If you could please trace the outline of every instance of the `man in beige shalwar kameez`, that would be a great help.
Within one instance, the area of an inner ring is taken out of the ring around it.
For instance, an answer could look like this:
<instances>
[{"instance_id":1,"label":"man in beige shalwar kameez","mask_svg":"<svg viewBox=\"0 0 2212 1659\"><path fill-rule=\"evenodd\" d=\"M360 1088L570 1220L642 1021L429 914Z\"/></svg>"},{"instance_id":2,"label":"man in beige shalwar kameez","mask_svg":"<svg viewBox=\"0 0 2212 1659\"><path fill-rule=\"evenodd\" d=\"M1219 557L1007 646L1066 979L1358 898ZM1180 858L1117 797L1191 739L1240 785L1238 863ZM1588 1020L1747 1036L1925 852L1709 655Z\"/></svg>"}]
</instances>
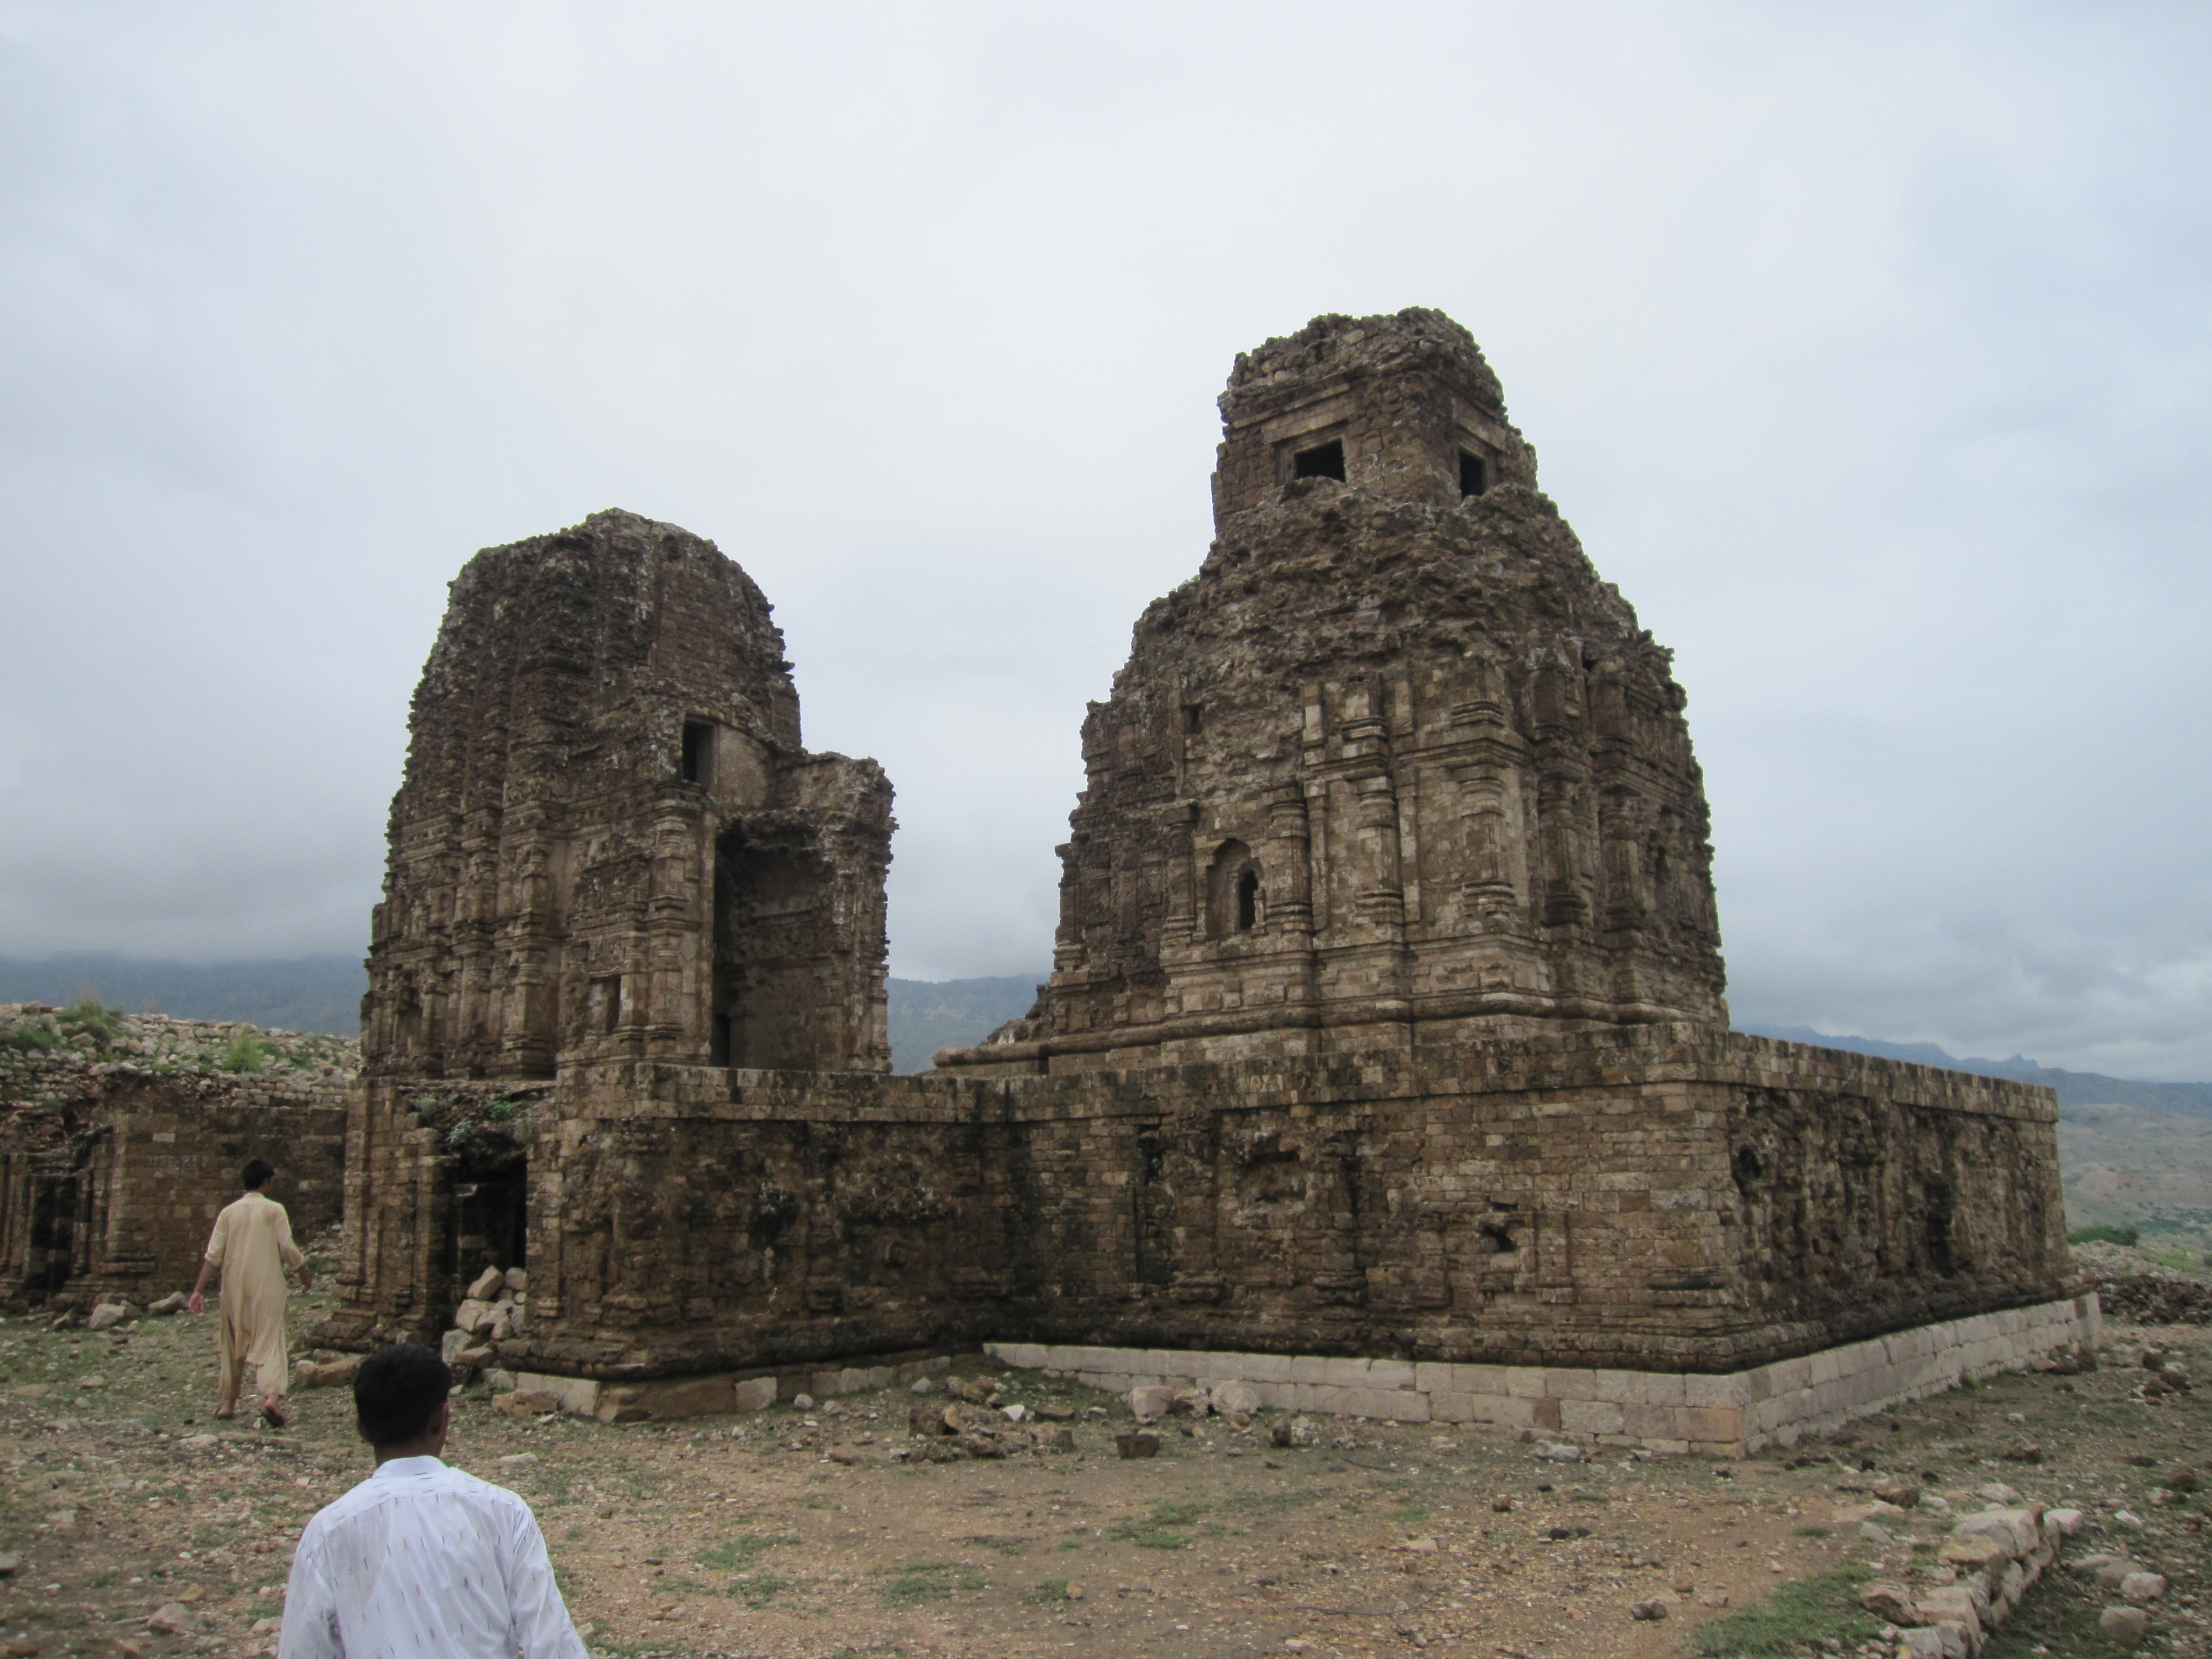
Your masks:
<instances>
[{"instance_id":1,"label":"man in beige shalwar kameez","mask_svg":"<svg viewBox=\"0 0 2212 1659\"><path fill-rule=\"evenodd\" d=\"M204 1310L204 1289L211 1273L222 1270L218 1339L218 1404L215 1415L221 1419L234 1417L246 1367L254 1367L264 1419L281 1428L286 1422L283 1408L289 1368L284 1324L287 1269L297 1273L302 1291L312 1290L312 1276L302 1253L295 1246L285 1207L269 1198L264 1189L276 1173L270 1164L256 1158L241 1173L246 1194L219 1212L188 1307L195 1316Z\"/></svg>"}]
</instances>

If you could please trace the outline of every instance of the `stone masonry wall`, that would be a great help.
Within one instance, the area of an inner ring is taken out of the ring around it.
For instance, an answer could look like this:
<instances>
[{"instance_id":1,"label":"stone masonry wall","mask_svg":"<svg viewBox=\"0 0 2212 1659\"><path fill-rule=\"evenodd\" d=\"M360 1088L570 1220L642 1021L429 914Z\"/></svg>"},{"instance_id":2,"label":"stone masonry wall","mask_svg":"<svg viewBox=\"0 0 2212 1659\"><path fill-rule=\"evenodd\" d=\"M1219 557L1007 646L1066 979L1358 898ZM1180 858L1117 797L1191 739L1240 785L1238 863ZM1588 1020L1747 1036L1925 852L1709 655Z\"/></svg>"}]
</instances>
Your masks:
<instances>
[{"instance_id":1,"label":"stone masonry wall","mask_svg":"<svg viewBox=\"0 0 2212 1659\"><path fill-rule=\"evenodd\" d=\"M806 1363L985 1340L1687 1372L1729 1372L1939 1320L2053 1300L2072 1290L2056 1174L2053 1097L2024 1085L1680 1025L1327 1060L1256 1061L1051 1078L883 1079L647 1065L591 1067L562 1079L560 1109L530 1151L530 1322L501 1352L505 1366L618 1380ZM366 1328L437 1329L451 1310L408 1302L392 1267L408 1249L398 1228L351 1291Z\"/></svg>"},{"instance_id":2,"label":"stone masonry wall","mask_svg":"<svg viewBox=\"0 0 2212 1659\"><path fill-rule=\"evenodd\" d=\"M263 1157L280 1170L275 1195L290 1212L295 1236L304 1240L338 1220L342 1212L346 1084L188 1076L110 1079L99 1097L38 1137L21 1133L0 1151L0 1298L77 1305L119 1296L140 1302L191 1285L217 1211L240 1194L239 1172L250 1158Z\"/></svg>"}]
</instances>

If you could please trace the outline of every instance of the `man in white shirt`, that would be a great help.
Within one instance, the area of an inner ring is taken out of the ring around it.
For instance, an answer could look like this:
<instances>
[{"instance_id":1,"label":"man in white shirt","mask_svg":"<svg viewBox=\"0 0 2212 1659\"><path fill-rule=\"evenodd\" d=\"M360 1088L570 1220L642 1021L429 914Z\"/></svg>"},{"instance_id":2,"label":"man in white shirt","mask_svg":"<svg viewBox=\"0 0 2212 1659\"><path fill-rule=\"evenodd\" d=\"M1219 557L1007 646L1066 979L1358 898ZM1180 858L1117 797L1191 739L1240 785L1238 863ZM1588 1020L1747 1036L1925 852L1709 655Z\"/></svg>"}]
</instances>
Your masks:
<instances>
[{"instance_id":1,"label":"man in white shirt","mask_svg":"<svg viewBox=\"0 0 2212 1659\"><path fill-rule=\"evenodd\" d=\"M566 1611L533 1514L520 1496L446 1466L440 1458L449 1429L451 1371L436 1352L412 1344L385 1347L362 1364L354 1382L358 1431L376 1453L374 1474L313 1517L297 1546L287 1589L278 1659L586 1659L586 1650Z\"/></svg>"}]
</instances>

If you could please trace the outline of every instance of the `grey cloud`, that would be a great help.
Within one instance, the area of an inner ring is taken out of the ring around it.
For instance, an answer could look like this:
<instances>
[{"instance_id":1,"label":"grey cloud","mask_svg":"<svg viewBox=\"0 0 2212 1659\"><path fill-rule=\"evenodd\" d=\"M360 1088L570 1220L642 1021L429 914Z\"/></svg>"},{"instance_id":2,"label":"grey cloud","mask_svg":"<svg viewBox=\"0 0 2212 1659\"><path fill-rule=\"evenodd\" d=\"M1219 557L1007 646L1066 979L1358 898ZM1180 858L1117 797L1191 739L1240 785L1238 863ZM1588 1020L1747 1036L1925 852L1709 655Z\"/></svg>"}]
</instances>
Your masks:
<instances>
[{"instance_id":1,"label":"grey cloud","mask_svg":"<svg viewBox=\"0 0 2212 1659\"><path fill-rule=\"evenodd\" d=\"M359 946L412 685L452 574L471 550L623 505L714 537L777 602L816 746L877 756L900 790L891 912L894 972L930 977L1030 971L1047 961L1083 701L1103 695L1137 611L1203 557L1216 393L1235 352L1322 311L1440 305L1483 340L1563 509L1677 661L1710 787L1736 1014L2154 1077L2212 1077L2212 879L2206 875L2212 332L2202 301L2212 252L2212 21L2184 9L1382 5L1346 30L1340 8L1133 7L1111 17L1012 4L807 11L502 3L337 12L233 3L175 14L92 3L0 7L0 954L92 946L205 957Z\"/></svg>"}]
</instances>

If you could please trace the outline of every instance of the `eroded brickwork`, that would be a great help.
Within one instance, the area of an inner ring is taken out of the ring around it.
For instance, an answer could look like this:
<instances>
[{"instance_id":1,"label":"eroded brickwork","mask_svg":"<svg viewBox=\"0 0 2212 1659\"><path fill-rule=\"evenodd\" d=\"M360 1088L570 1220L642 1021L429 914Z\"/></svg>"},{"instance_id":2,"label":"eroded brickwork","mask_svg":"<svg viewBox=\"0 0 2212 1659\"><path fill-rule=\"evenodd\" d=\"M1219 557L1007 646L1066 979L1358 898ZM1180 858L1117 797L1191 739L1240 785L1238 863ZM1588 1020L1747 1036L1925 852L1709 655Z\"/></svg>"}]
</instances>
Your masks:
<instances>
[{"instance_id":1,"label":"eroded brickwork","mask_svg":"<svg viewBox=\"0 0 2212 1659\"><path fill-rule=\"evenodd\" d=\"M441 1328L465 1279L484 1265L470 1242L521 1215L526 1149L514 1130L554 1135L574 1110L566 1079L598 1065L636 1060L880 1074L887 1072L884 887L892 830L890 785L873 762L804 750L797 697L768 601L735 562L689 532L623 512L604 512L567 531L479 552L461 572L412 706L408 771L392 807L386 896L376 910L362 1023L363 1081L348 1129L348 1220L334 1340Z\"/></svg>"},{"instance_id":2,"label":"eroded brickwork","mask_svg":"<svg viewBox=\"0 0 2212 1659\"><path fill-rule=\"evenodd\" d=\"M347 1110L347 1081L310 1082L186 1074L163 1078L110 1073L58 1108L11 1115L0 1126L0 1303L85 1305L101 1297L143 1301L191 1286L217 1212L240 1194L240 1173L249 1158L263 1158L280 1169L274 1194L289 1211L296 1236L305 1240L340 1219L343 1203L343 1172Z\"/></svg>"},{"instance_id":3,"label":"eroded brickwork","mask_svg":"<svg viewBox=\"0 0 2212 1659\"><path fill-rule=\"evenodd\" d=\"M386 896L375 912L362 1025L363 1062L370 1076L550 1078L563 1060L631 1056L834 1070L886 1071L883 890L891 830L890 785L875 763L803 750L797 697L767 601L742 570L707 540L631 514L604 511L570 530L481 552L462 570L412 706L408 770L392 809Z\"/></svg>"},{"instance_id":4,"label":"eroded brickwork","mask_svg":"<svg viewBox=\"0 0 2212 1659\"><path fill-rule=\"evenodd\" d=\"M2051 1094L2022 1085L1679 1024L1346 1056L1000 1079L811 1077L629 1063L568 1079L562 1119L531 1152L529 1328L501 1351L519 1369L620 1378L781 1364L983 1340L1723 1372L1934 1320L2051 1300L2070 1289Z\"/></svg>"},{"instance_id":5,"label":"eroded brickwork","mask_svg":"<svg viewBox=\"0 0 2212 1659\"><path fill-rule=\"evenodd\" d=\"M1225 431L1214 482L1218 538L1195 578L1146 610L1109 702L1091 706L1082 735L1087 780L1062 849L1061 918L1050 986L1035 1014L988 1048L940 1054L939 1066L1072 1070L1273 1054L1310 1054L1601 1024L1725 1018L1705 802L1669 660L1535 486L1534 455L1506 420L1499 386L1466 331L1437 312L1324 318L1239 360L1221 404Z\"/></svg>"},{"instance_id":6,"label":"eroded brickwork","mask_svg":"<svg viewBox=\"0 0 2212 1659\"><path fill-rule=\"evenodd\" d=\"M1727 1033L1703 790L1668 660L1534 486L1534 466L1472 340L1434 312L1325 319L1238 362L1215 483L1220 535L1197 578L1146 611L1111 699L1090 712L1052 985L1029 1022L917 1079L882 1075L882 883L890 792L870 763L803 755L785 666L757 591L705 543L627 514L483 555L463 575L418 700L364 1023L369 1072L349 1121L344 1308L325 1340L434 1335L450 1322L468 1252L519 1237L529 1291L495 1363L542 1376L694 1379L994 1341L1719 1375L1938 1320L2048 1303L2071 1292L2049 1091Z\"/></svg>"}]
</instances>

